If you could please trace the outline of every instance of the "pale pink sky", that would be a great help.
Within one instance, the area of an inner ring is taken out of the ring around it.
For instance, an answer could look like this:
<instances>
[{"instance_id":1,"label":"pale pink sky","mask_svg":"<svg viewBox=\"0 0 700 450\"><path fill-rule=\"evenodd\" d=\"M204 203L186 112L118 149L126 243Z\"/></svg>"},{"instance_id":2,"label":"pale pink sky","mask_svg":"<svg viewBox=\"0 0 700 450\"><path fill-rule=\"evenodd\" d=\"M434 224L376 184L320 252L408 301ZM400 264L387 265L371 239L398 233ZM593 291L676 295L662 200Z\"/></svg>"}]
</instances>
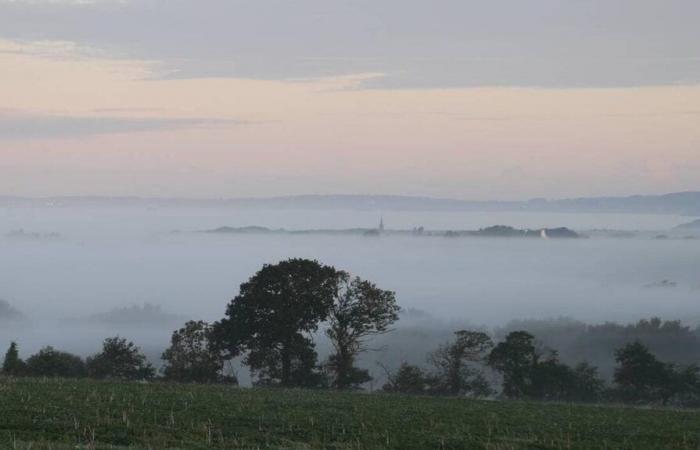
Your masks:
<instances>
[{"instance_id":1,"label":"pale pink sky","mask_svg":"<svg viewBox=\"0 0 700 450\"><path fill-rule=\"evenodd\" d=\"M72 41L3 38L0 32L0 195L119 195L209 197L237 197L300 194L360 193L425 195L469 199L511 199L652 193L700 189L700 85L693 82L608 86L454 86L382 85L392 75L382 70L298 77L246 77L226 73L179 77L167 76L168 67L161 60L112 53Z\"/></svg>"}]
</instances>

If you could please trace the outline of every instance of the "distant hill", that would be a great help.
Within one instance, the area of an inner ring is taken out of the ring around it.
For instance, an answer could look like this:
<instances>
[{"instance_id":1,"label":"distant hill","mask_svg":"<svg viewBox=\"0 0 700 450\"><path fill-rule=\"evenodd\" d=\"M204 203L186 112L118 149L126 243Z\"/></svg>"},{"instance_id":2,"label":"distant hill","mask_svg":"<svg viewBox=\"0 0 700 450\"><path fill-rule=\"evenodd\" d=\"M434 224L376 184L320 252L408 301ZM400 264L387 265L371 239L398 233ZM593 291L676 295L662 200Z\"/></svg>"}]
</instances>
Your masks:
<instances>
[{"instance_id":1,"label":"distant hill","mask_svg":"<svg viewBox=\"0 0 700 450\"><path fill-rule=\"evenodd\" d=\"M620 212L662 214L673 214L700 215L700 192L682 192L662 195L619 197L583 198L546 201L532 200L527 204L534 206L541 202L544 208L552 207L556 210L583 212Z\"/></svg>"},{"instance_id":2,"label":"distant hill","mask_svg":"<svg viewBox=\"0 0 700 450\"><path fill-rule=\"evenodd\" d=\"M679 229L700 230L700 219L698 219L688 223L682 224L675 228Z\"/></svg>"},{"instance_id":3,"label":"distant hill","mask_svg":"<svg viewBox=\"0 0 700 450\"><path fill-rule=\"evenodd\" d=\"M180 316L164 311L161 306L147 303L143 305L135 305L115 308L107 312L94 314L77 320L103 324L130 325L157 324L172 324L184 322L184 318Z\"/></svg>"},{"instance_id":4,"label":"distant hill","mask_svg":"<svg viewBox=\"0 0 700 450\"><path fill-rule=\"evenodd\" d=\"M438 198L407 196L373 195L308 195L264 198L204 199L117 197L60 197L42 198L0 197L0 207L21 207L26 206L39 207L131 207L154 208L181 207L213 207L283 209L339 209L385 211L518 211L627 213L700 215L700 192L690 192L673 193L662 195L640 195L625 197L599 197L564 199L534 199L526 201L474 201Z\"/></svg>"},{"instance_id":5,"label":"distant hill","mask_svg":"<svg viewBox=\"0 0 700 450\"><path fill-rule=\"evenodd\" d=\"M0 299L0 322L5 322L25 320L26 318L23 313L18 310L8 302L6 300Z\"/></svg>"}]
</instances>

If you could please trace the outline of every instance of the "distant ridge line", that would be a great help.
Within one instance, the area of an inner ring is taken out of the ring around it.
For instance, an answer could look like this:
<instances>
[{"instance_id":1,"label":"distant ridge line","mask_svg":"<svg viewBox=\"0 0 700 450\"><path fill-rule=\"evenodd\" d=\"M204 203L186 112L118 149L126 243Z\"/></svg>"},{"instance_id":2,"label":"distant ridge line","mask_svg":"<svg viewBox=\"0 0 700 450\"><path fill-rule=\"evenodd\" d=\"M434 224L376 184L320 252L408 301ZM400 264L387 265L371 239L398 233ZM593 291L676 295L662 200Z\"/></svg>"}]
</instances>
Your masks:
<instances>
[{"instance_id":1,"label":"distant ridge line","mask_svg":"<svg viewBox=\"0 0 700 450\"><path fill-rule=\"evenodd\" d=\"M657 195L637 195L622 197L584 197L564 199L533 199L525 201L474 201L420 196L339 194L335 195L300 195L254 198L187 198L165 197L109 196L73 196L39 197L0 196L0 206L7 207L39 206L45 207L96 206L120 207L133 206L154 208L163 207L241 207L291 209L346 209L388 211L511 211L578 212L673 214L700 216L700 191L687 191Z\"/></svg>"}]
</instances>

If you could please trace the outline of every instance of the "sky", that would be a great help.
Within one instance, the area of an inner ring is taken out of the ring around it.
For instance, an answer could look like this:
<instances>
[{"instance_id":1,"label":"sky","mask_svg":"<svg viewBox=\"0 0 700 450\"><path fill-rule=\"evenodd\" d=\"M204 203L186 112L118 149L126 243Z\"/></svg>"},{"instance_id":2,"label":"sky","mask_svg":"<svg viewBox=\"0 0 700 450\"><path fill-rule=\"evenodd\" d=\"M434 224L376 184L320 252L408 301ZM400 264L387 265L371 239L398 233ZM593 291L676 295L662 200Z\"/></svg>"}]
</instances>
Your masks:
<instances>
[{"instance_id":1,"label":"sky","mask_svg":"<svg viewBox=\"0 0 700 450\"><path fill-rule=\"evenodd\" d=\"M85 195L180 197L249 197L306 194L402 194L481 200L641 194L700 189L700 3L696 0L488 0L41 0L0 0L0 195L40 196Z\"/></svg>"}]
</instances>

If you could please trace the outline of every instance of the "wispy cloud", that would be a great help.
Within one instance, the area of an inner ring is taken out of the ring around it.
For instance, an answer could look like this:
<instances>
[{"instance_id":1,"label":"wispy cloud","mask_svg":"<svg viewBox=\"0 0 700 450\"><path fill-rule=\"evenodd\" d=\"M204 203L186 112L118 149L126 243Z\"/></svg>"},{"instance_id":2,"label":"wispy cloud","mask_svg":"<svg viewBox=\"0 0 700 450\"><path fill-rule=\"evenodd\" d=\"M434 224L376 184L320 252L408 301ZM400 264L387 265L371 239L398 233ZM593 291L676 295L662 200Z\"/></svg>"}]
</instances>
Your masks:
<instances>
[{"instance_id":1,"label":"wispy cloud","mask_svg":"<svg viewBox=\"0 0 700 450\"><path fill-rule=\"evenodd\" d=\"M436 3L416 0L359 0L344 2L321 0L272 1L190 0L22 0L0 0L0 38L16 40L76 42L80 48L95 49L129 59L160 62L156 76L176 79L222 77L283 80L341 76L345 74L380 73L387 75L363 81L362 88L440 88L486 86L592 87L672 85L700 82L700 28L696 25L700 4L697 0L666 0L661 8L658 0L580 1L542 0L535 2L508 0L489 2L465 0L441 0Z\"/></svg>"},{"instance_id":2,"label":"wispy cloud","mask_svg":"<svg viewBox=\"0 0 700 450\"><path fill-rule=\"evenodd\" d=\"M69 58L73 59L90 56L95 56L98 50L82 46L70 41L46 40L38 40L32 41L18 40L14 41L10 40L0 40L0 54L8 54L38 56L44 58Z\"/></svg>"},{"instance_id":3,"label":"wispy cloud","mask_svg":"<svg viewBox=\"0 0 700 450\"><path fill-rule=\"evenodd\" d=\"M152 117L146 118L129 118L110 116L91 117L87 116L35 115L0 111L0 140L60 138L73 138L98 135L187 129L217 127L228 127L246 123L238 120L199 117L181 118Z\"/></svg>"}]
</instances>

